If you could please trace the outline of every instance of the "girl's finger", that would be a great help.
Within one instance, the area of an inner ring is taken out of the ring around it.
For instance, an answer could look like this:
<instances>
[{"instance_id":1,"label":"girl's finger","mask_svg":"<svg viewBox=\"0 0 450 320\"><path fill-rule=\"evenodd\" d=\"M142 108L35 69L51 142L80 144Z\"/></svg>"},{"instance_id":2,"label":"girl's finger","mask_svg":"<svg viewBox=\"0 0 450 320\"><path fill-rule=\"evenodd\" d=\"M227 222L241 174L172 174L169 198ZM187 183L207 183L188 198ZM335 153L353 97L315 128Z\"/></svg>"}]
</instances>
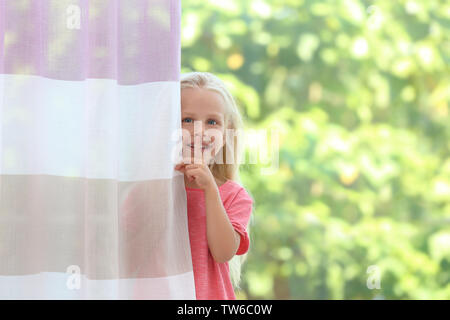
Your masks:
<instances>
[{"instance_id":1,"label":"girl's finger","mask_svg":"<svg viewBox=\"0 0 450 320\"><path fill-rule=\"evenodd\" d=\"M205 163L203 162L200 164L187 164L185 168L188 169L197 168L201 168L205 166Z\"/></svg>"},{"instance_id":2,"label":"girl's finger","mask_svg":"<svg viewBox=\"0 0 450 320\"><path fill-rule=\"evenodd\" d=\"M201 172L201 169L199 168L189 168L191 169L186 169L186 174L191 174L189 175L197 174Z\"/></svg>"},{"instance_id":3,"label":"girl's finger","mask_svg":"<svg viewBox=\"0 0 450 320\"><path fill-rule=\"evenodd\" d=\"M195 175L191 174L186 172L186 176L188 177L189 181L193 181L191 180L195 179Z\"/></svg>"},{"instance_id":4,"label":"girl's finger","mask_svg":"<svg viewBox=\"0 0 450 320\"><path fill-rule=\"evenodd\" d=\"M174 169L181 172L185 173L186 169L185 165L176 165Z\"/></svg>"},{"instance_id":5,"label":"girl's finger","mask_svg":"<svg viewBox=\"0 0 450 320\"><path fill-rule=\"evenodd\" d=\"M192 169L197 168L202 165L199 164L189 164L188 166L187 164L185 168L188 169Z\"/></svg>"},{"instance_id":6,"label":"girl's finger","mask_svg":"<svg viewBox=\"0 0 450 320\"><path fill-rule=\"evenodd\" d=\"M177 163L175 166L175 168L180 167L184 167L186 164L182 162L181 163Z\"/></svg>"}]
</instances>

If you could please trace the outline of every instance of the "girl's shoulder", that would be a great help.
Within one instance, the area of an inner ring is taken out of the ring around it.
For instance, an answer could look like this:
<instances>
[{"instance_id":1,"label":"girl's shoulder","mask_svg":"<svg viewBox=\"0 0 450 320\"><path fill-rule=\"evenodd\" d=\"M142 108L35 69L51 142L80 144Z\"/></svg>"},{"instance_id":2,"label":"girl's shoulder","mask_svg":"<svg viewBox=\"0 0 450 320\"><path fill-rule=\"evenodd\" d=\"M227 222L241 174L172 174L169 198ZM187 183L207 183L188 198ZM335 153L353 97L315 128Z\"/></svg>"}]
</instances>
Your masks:
<instances>
[{"instance_id":1,"label":"girl's shoulder","mask_svg":"<svg viewBox=\"0 0 450 320\"><path fill-rule=\"evenodd\" d=\"M228 179L217 187L219 187L219 190L234 191L239 191L240 189L244 189L244 187L239 183L233 180Z\"/></svg>"},{"instance_id":2,"label":"girl's shoulder","mask_svg":"<svg viewBox=\"0 0 450 320\"><path fill-rule=\"evenodd\" d=\"M231 201L236 198L246 198L252 200L253 200L249 193L247 191L245 187L238 182L233 180L228 180L219 186L219 190L223 200L226 200Z\"/></svg>"}]
</instances>

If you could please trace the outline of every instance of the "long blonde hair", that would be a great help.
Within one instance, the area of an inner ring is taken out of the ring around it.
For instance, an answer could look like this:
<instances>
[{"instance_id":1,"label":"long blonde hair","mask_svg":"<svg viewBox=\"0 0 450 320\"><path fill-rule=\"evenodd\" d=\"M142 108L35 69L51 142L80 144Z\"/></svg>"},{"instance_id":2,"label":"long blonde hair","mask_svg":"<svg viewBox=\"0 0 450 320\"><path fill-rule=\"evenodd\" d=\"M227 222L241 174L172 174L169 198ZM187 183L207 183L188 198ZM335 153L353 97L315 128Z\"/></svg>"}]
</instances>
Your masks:
<instances>
[{"instance_id":1,"label":"long blonde hair","mask_svg":"<svg viewBox=\"0 0 450 320\"><path fill-rule=\"evenodd\" d=\"M217 76L207 72L190 72L181 75L180 85L182 90L186 88L202 88L216 92L221 95L226 104L225 125L225 129L232 129L232 133L243 129L243 121L234 98L228 90L224 82L220 80ZM239 167L243 149L239 145L240 141L234 140L231 146L224 142L222 150L216 155L223 158L218 164L216 161L209 165L211 171L214 177L221 180L232 180L242 185L239 173ZM229 261L230 277L234 288L240 290L241 268L247 257L248 252L242 255L236 255ZM227 163L227 153L230 153L233 157L232 163ZM247 230L249 234L249 230L250 222ZM237 138L235 135L233 139Z\"/></svg>"}]
</instances>

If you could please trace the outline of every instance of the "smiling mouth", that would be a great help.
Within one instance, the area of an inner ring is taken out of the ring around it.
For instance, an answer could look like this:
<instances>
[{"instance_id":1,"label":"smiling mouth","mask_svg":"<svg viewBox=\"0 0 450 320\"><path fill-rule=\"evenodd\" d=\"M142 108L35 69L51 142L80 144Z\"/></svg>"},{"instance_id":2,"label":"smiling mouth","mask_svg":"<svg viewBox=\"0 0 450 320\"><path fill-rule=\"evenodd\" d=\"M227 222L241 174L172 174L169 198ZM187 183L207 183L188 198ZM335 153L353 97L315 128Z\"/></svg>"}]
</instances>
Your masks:
<instances>
[{"instance_id":1,"label":"smiling mouth","mask_svg":"<svg viewBox=\"0 0 450 320\"><path fill-rule=\"evenodd\" d=\"M210 149L212 145L210 144L208 145L202 145L201 149L203 150ZM195 145L191 144L186 145L191 148L193 150L194 150L194 146Z\"/></svg>"}]
</instances>

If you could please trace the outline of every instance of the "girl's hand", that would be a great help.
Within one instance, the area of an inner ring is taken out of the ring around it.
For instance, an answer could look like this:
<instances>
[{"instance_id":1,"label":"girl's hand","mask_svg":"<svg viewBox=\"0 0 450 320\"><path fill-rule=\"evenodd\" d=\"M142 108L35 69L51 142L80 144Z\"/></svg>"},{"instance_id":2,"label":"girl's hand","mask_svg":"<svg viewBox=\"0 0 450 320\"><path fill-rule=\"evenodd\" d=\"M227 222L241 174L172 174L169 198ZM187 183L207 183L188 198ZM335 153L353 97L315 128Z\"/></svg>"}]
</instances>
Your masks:
<instances>
[{"instance_id":1,"label":"girl's hand","mask_svg":"<svg viewBox=\"0 0 450 320\"><path fill-rule=\"evenodd\" d=\"M214 177L211 172L209 168L205 163L199 164L190 164L180 163L175 166L175 170L183 172L190 182L195 181L199 188L205 190L209 188L214 187L216 183Z\"/></svg>"}]
</instances>

